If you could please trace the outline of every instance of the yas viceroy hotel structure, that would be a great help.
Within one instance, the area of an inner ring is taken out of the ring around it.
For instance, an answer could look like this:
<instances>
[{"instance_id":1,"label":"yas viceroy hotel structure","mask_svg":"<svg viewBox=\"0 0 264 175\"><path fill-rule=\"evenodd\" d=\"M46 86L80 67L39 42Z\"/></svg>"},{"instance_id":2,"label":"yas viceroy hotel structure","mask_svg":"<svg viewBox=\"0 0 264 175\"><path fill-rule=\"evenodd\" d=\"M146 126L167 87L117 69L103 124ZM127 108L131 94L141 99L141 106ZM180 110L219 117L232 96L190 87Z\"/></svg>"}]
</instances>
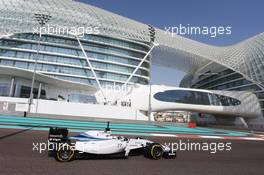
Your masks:
<instances>
[{"instance_id":1,"label":"yas viceroy hotel structure","mask_svg":"<svg viewBox=\"0 0 264 175\"><path fill-rule=\"evenodd\" d=\"M264 32L241 42L230 46L222 47L213 46L188 39L178 35L172 37L161 30L150 26L86 4L70 0L47 0L43 1L31 0L24 1L18 0L1 0L0 5L0 109L1 114L13 112L28 112L33 115L45 115L78 116L83 117L140 120L153 120L153 115L149 115L149 111L155 112L166 111L188 111L196 113L210 114L216 124L238 125L242 124L252 128L264 128ZM178 87L150 84L151 78L150 73L151 65L173 68L185 72L185 76ZM34 29L48 26L53 28L87 28L98 29L99 33L92 33L79 36L68 33L44 33L40 36ZM150 30L155 31L155 43L151 42ZM34 77L34 88L32 88L32 77ZM30 100L30 92L32 92L32 100Z\"/></svg>"}]
</instances>

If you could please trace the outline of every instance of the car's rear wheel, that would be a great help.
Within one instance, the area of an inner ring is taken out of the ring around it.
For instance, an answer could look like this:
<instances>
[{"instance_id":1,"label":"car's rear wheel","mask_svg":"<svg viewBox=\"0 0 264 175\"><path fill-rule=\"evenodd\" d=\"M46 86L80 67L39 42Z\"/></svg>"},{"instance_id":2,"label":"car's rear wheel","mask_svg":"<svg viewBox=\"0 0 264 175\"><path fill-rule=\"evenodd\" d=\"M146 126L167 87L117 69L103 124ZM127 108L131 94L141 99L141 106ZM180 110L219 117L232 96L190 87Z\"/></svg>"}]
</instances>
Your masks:
<instances>
[{"instance_id":1,"label":"car's rear wheel","mask_svg":"<svg viewBox=\"0 0 264 175\"><path fill-rule=\"evenodd\" d=\"M74 151L73 147L66 143L64 144L62 144L59 148L56 155L57 160L61 162L68 162L73 160L74 158L75 151Z\"/></svg>"},{"instance_id":2,"label":"car's rear wheel","mask_svg":"<svg viewBox=\"0 0 264 175\"><path fill-rule=\"evenodd\" d=\"M161 159L162 155L163 155L163 151L162 146L158 143L152 143L150 144L146 147L145 154L146 157L151 158L157 160Z\"/></svg>"}]
</instances>

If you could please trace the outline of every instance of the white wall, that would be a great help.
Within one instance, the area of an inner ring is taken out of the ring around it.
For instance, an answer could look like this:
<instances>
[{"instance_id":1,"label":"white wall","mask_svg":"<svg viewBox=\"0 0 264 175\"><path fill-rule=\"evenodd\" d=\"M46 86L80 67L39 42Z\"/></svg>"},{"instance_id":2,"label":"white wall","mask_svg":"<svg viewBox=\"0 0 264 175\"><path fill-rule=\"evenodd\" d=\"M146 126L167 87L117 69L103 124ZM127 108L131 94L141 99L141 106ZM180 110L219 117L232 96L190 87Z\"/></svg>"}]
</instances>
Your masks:
<instances>
[{"instance_id":1,"label":"white wall","mask_svg":"<svg viewBox=\"0 0 264 175\"><path fill-rule=\"evenodd\" d=\"M134 108L128 107L122 107L107 105L92 104L74 103L66 102L62 101L40 100L34 100L32 105L31 108L31 112L34 113L40 114L59 115L71 116L86 117L101 118L118 119L141 120L148 120L148 117L144 115ZM16 111L22 112L27 111L28 104L28 99L23 98L1 97L0 98L0 102L4 101L7 102L12 103L16 103Z\"/></svg>"}]
</instances>

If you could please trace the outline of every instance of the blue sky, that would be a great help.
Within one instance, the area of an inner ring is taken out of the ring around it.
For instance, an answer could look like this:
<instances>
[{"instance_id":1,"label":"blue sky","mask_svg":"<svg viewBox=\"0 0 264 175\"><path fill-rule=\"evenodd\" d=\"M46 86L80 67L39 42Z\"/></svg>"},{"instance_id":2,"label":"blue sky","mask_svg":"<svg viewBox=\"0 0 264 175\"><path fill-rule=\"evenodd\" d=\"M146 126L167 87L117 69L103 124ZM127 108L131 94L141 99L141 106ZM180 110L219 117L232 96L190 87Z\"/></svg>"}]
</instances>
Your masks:
<instances>
[{"instance_id":1,"label":"blue sky","mask_svg":"<svg viewBox=\"0 0 264 175\"><path fill-rule=\"evenodd\" d=\"M167 26L180 26L178 24L194 26L232 26L232 34L213 38L209 36L199 35L184 35L186 37L209 44L222 46L234 44L264 31L264 0L245 0L241 1L237 0L80 0L80 1L112 12L135 20L141 22L154 25L156 27L163 29ZM184 73L175 70L153 66L152 75L154 84L178 85Z\"/></svg>"}]
</instances>

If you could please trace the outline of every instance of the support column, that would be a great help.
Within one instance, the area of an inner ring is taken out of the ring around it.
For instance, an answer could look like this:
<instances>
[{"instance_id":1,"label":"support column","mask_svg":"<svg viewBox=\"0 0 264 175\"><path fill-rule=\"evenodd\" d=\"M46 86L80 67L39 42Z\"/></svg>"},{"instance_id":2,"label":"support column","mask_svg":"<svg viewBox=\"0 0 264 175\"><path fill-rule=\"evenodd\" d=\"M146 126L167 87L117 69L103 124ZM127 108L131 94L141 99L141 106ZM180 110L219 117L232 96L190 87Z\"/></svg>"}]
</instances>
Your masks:
<instances>
[{"instance_id":1,"label":"support column","mask_svg":"<svg viewBox=\"0 0 264 175\"><path fill-rule=\"evenodd\" d=\"M38 92L37 100L38 99L39 99L41 94L42 84L41 82L39 85Z\"/></svg>"},{"instance_id":2,"label":"support column","mask_svg":"<svg viewBox=\"0 0 264 175\"><path fill-rule=\"evenodd\" d=\"M9 93L9 97L11 97L13 93L14 85L14 77L12 77L11 80L10 90Z\"/></svg>"},{"instance_id":3,"label":"support column","mask_svg":"<svg viewBox=\"0 0 264 175\"><path fill-rule=\"evenodd\" d=\"M36 112L37 114L38 110L39 99L41 95L42 83L39 84L39 85L37 98L36 109L35 113Z\"/></svg>"}]
</instances>

